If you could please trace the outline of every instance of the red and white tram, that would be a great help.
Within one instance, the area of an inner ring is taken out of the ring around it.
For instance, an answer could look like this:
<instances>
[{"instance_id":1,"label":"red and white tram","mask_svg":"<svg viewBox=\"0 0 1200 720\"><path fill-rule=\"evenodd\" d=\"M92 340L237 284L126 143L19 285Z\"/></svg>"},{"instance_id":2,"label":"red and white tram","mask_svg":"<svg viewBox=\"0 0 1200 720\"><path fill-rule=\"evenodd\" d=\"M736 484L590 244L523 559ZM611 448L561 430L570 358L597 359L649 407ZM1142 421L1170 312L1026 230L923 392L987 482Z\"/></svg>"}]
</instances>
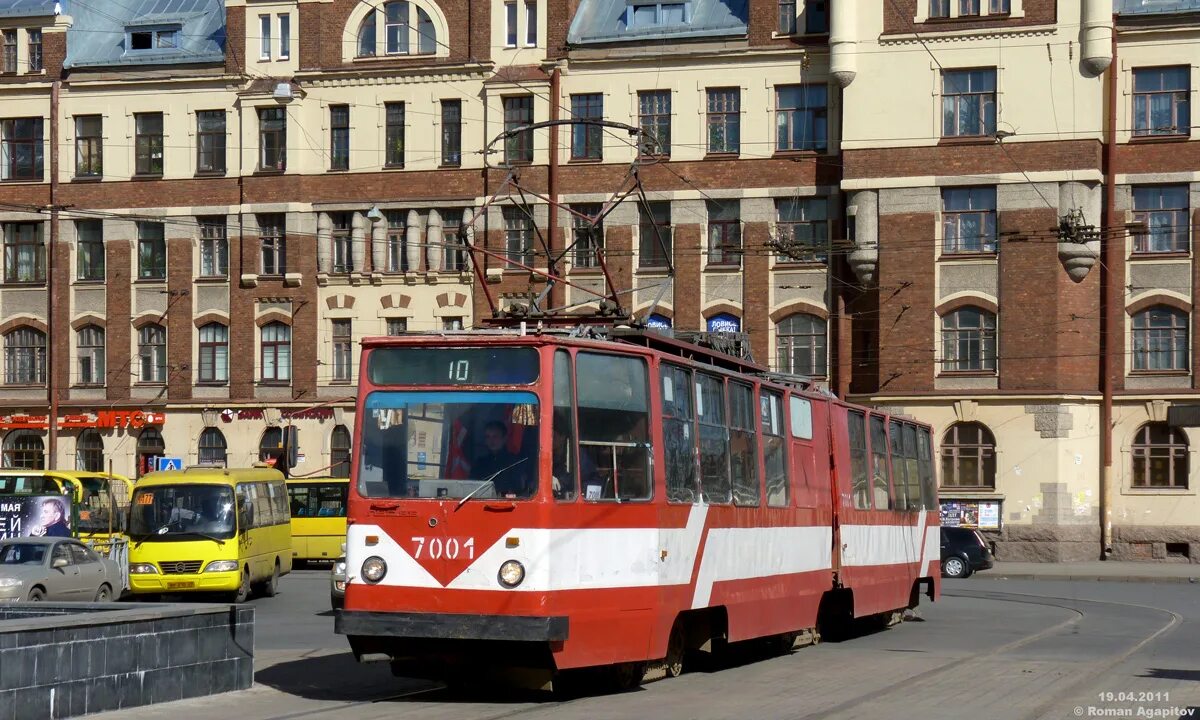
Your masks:
<instances>
[{"instance_id":1,"label":"red and white tram","mask_svg":"<svg viewBox=\"0 0 1200 720\"><path fill-rule=\"evenodd\" d=\"M938 515L929 426L846 403L726 354L652 333L613 331L607 339L584 339L557 334L468 334L366 339L363 349L349 512L345 609L335 619L358 658L388 656L398 672L443 676L463 664L492 663L557 671L602 666L636 669L665 658L670 674L678 671L683 653L699 646L795 633L828 622L867 617L915 606L922 592L935 599L940 591Z\"/></svg>"}]
</instances>

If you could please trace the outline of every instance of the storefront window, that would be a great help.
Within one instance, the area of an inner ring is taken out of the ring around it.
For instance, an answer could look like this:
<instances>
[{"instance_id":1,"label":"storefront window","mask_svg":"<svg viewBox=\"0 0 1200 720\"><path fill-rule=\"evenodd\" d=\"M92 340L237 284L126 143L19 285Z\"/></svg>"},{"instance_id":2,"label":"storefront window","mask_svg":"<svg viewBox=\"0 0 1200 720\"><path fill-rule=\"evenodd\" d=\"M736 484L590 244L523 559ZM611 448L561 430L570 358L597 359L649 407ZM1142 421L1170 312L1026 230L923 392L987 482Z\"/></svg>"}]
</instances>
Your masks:
<instances>
[{"instance_id":1,"label":"storefront window","mask_svg":"<svg viewBox=\"0 0 1200 720\"><path fill-rule=\"evenodd\" d=\"M76 445L76 468L81 471L98 472L104 472L104 446L103 439L96 430L85 430L79 435Z\"/></svg>"}]
</instances>

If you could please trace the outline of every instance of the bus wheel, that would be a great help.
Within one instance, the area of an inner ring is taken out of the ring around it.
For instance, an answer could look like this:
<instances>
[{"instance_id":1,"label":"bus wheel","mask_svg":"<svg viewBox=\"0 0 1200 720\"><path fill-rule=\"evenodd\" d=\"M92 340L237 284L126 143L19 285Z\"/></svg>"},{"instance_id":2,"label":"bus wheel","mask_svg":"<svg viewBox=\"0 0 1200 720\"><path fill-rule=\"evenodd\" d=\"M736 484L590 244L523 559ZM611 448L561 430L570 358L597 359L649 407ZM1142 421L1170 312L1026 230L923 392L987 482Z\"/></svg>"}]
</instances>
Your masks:
<instances>
[{"instance_id":1,"label":"bus wheel","mask_svg":"<svg viewBox=\"0 0 1200 720\"><path fill-rule=\"evenodd\" d=\"M262 593L264 597L275 597L278 593L278 587L280 575L280 566L278 560L276 560L271 577L263 584Z\"/></svg>"},{"instance_id":2,"label":"bus wheel","mask_svg":"<svg viewBox=\"0 0 1200 720\"><path fill-rule=\"evenodd\" d=\"M232 603L239 604L244 603L248 598L250 594L250 581L248 569L243 571L241 584L237 591L233 592L230 599Z\"/></svg>"}]
</instances>

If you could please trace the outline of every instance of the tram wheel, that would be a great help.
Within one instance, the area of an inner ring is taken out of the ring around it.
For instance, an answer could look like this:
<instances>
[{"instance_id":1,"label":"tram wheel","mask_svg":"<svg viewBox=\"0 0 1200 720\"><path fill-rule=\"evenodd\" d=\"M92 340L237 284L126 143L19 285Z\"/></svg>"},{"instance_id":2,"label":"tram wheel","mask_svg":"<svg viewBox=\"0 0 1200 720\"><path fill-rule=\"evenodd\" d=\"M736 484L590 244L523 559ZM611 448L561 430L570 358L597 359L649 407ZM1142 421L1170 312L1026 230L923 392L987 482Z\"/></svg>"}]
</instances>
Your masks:
<instances>
[{"instance_id":1,"label":"tram wheel","mask_svg":"<svg viewBox=\"0 0 1200 720\"><path fill-rule=\"evenodd\" d=\"M673 678L679 677L684 671L684 661L686 653L685 636L682 625L677 623L672 630L668 643L667 653L664 663L666 677Z\"/></svg>"},{"instance_id":2,"label":"tram wheel","mask_svg":"<svg viewBox=\"0 0 1200 720\"><path fill-rule=\"evenodd\" d=\"M619 663L611 668L610 675L613 687L619 691L631 690L641 685L647 669L647 664L643 662Z\"/></svg>"}]
</instances>

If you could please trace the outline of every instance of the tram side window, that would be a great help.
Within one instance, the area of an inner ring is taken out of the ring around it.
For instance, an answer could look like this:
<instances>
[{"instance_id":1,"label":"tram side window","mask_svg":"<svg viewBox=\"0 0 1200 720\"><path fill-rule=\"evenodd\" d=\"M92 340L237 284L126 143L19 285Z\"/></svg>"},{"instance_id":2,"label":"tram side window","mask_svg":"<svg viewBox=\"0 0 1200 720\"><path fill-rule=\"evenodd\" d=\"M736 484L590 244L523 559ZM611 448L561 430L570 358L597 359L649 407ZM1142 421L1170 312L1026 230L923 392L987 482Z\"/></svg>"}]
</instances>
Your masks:
<instances>
[{"instance_id":1,"label":"tram side window","mask_svg":"<svg viewBox=\"0 0 1200 720\"><path fill-rule=\"evenodd\" d=\"M917 462L925 510L930 511L939 510L939 504L936 484L934 478L932 458L931 437L929 430L925 428L918 428L917 433Z\"/></svg>"},{"instance_id":2,"label":"tram side window","mask_svg":"<svg viewBox=\"0 0 1200 720\"><path fill-rule=\"evenodd\" d=\"M776 508L790 505L790 489L787 472L786 442L783 436L782 399L778 393L763 391L760 398L760 409L763 432L763 448L767 504Z\"/></svg>"},{"instance_id":3,"label":"tram side window","mask_svg":"<svg viewBox=\"0 0 1200 720\"><path fill-rule=\"evenodd\" d=\"M894 507L889 491L888 445L884 420L877 416L871 416L870 421L872 461L872 492L875 509L880 510Z\"/></svg>"},{"instance_id":4,"label":"tram side window","mask_svg":"<svg viewBox=\"0 0 1200 720\"><path fill-rule=\"evenodd\" d=\"M651 497L653 487L651 478L648 401L648 375L645 361L637 358L582 352L576 358L580 461L585 500L643 500Z\"/></svg>"},{"instance_id":5,"label":"tram side window","mask_svg":"<svg viewBox=\"0 0 1200 720\"><path fill-rule=\"evenodd\" d=\"M552 465L553 491L556 499L567 501L576 500L579 492L579 479L574 427L574 415L573 386L569 353L564 350L556 350L554 355L553 380L553 450ZM595 479L590 480L595 485Z\"/></svg>"},{"instance_id":6,"label":"tram side window","mask_svg":"<svg viewBox=\"0 0 1200 720\"><path fill-rule=\"evenodd\" d=\"M758 506L760 502L760 494L758 478L757 434L755 424L753 387L742 383L730 382L729 387L729 425L732 491L735 504L745 506Z\"/></svg>"},{"instance_id":7,"label":"tram side window","mask_svg":"<svg viewBox=\"0 0 1200 720\"><path fill-rule=\"evenodd\" d=\"M891 464L893 484L893 509L905 510L908 506L907 487L907 467L904 462L903 441L903 433L901 423L893 420L889 424L889 436L892 462Z\"/></svg>"},{"instance_id":8,"label":"tram side window","mask_svg":"<svg viewBox=\"0 0 1200 720\"><path fill-rule=\"evenodd\" d=\"M660 367L662 391L664 453L668 502L695 503L700 497L697 486L695 455L694 417L692 405L692 373L686 369L665 364Z\"/></svg>"},{"instance_id":9,"label":"tram side window","mask_svg":"<svg viewBox=\"0 0 1200 720\"><path fill-rule=\"evenodd\" d=\"M871 498L870 475L868 468L865 417L863 413L851 411L848 415L848 444L850 452L851 462L852 493L854 508L859 509L871 509Z\"/></svg>"},{"instance_id":10,"label":"tram side window","mask_svg":"<svg viewBox=\"0 0 1200 720\"><path fill-rule=\"evenodd\" d=\"M701 374L696 377L696 401L699 424L700 473L702 491L705 502L712 504L727 504L731 502L730 472L730 446L725 420L724 384L720 378Z\"/></svg>"},{"instance_id":11,"label":"tram side window","mask_svg":"<svg viewBox=\"0 0 1200 720\"><path fill-rule=\"evenodd\" d=\"M922 491L917 450L916 428L906 424L903 429L904 464L906 468L907 484L908 510L919 510L922 506L922 500L921 495Z\"/></svg>"}]
</instances>

